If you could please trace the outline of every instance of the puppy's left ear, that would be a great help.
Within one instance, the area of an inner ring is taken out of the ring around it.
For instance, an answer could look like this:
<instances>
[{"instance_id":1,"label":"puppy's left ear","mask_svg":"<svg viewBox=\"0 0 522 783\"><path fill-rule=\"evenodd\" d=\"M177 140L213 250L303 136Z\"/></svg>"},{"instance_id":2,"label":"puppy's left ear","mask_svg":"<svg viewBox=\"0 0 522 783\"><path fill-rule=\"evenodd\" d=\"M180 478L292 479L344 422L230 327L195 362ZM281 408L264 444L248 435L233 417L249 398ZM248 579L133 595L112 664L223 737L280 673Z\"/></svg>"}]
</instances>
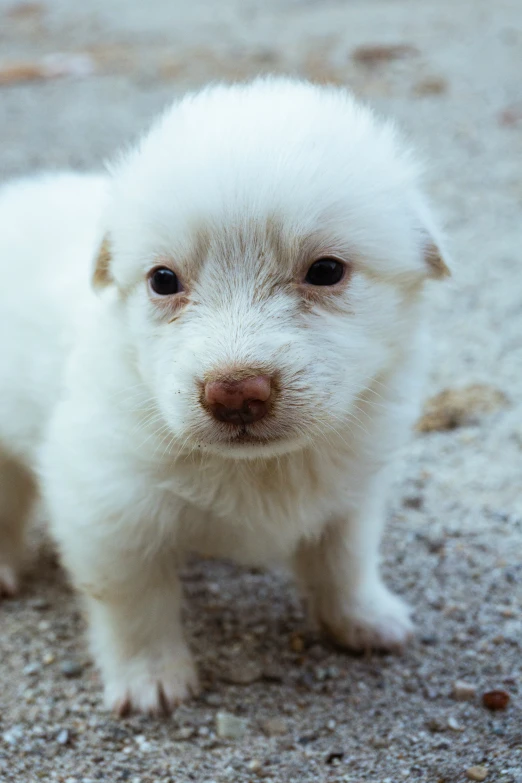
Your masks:
<instances>
[{"instance_id":1,"label":"puppy's left ear","mask_svg":"<svg viewBox=\"0 0 522 783\"><path fill-rule=\"evenodd\" d=\"M114 283L110 270L112 258L109 237L105 236L100 247L96 261L92 278L92 285L95 290L101 290Z\"/></svg>"},{"instance_id":2,"label":"puppy's left ear","mask_svg":"<svg viewBox=\"0 0 522 783\"><path fill-rule=\"evenodd\" d=\"M444 240L432 216L431 210L420 194L416 194L415 203L415 208L420 224L422 248L423 256L427 271L428 277L432 279L442 279L451 276L451 272L449 266L450 262L444 244Z\"/></svg>"},{"instance_id":3,"label":"puppy's left ear","mask_svg":"<svg viewBox=\"0 0 522 783\"><path fill-rule=\"evenodd\" d=\"M446 261L446 255L432 237L427 235L423 251L424 259L428 269L428 277L432 279L442 279L451 276L451 271Z\"/></svg>"}]
</instances>

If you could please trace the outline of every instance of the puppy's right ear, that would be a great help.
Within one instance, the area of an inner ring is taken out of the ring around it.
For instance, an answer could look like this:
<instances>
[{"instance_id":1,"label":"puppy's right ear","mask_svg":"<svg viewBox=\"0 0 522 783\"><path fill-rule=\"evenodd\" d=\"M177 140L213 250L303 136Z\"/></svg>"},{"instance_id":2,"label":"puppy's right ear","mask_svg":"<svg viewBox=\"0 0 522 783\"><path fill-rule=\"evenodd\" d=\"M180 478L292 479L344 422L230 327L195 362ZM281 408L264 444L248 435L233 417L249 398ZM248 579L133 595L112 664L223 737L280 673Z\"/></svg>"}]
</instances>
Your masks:
<instances>
[{"instance_id":1,"label":"puppy's right ear","mask_svg":"<svg viewBox=\"0 0 522 783\"><path fill-rule=\"evenodd\" d=\"M112 259L109 238L105 236L100 247L96 261L94 271L92 278L92 284L95 290L100 290L108 286L114 282L110 272L110 267Z\"/></svg>"}]
</instances>

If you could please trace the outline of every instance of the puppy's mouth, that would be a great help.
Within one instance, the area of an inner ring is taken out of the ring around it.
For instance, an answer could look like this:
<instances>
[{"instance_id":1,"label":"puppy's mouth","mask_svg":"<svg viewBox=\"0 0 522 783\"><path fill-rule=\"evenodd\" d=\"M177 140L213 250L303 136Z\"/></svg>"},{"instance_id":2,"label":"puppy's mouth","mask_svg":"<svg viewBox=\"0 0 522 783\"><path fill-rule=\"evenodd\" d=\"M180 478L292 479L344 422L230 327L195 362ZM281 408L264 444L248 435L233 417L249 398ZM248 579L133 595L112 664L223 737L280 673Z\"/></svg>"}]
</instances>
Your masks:
<instances>
[{"instance_id":1,"label":"puppy's mouth","mask_svg":"<svg viewBox=\"0 0 522 783\"><path fill-rule=\"evenodd\" d=\"M247 423L243 422L235 424L229 423L219 423L216 429L219 429L218 438L219 442L223 444L240 445L265 445L287 439L291 436L291 431L289 427L281 426L276 419L271 417L270 420L257 423Z\"/></svg>"},{"instance_id":2,"label":"puppy's mouth","mask_svg":"<svg viewBox=\"0 0 522 783\"><path fill-rule=\"evenodd\" d=\"M234 424L219 422L209 422L209 426L199 430L197 437L199 446L224 456L239 457L264 457L273 454L281 454L295 450L301 441L293 427L280 421L277 417L269 417L269 419L252 424Z\"/></svg>"},{"instance_id":3,"label":"puppy's mouth","mask_svg":"<svg viewBox=\"0 0 522 783\"><path fill-rule=\"evenodd\" d=\"M256 432L254 427L247 425L243 425L233 428L236 430L230 433L228 437L223 442L233 445L266 445L272 443L281 441L284 437L283 435L279 435Z\"/></svg>"}]
</instances>

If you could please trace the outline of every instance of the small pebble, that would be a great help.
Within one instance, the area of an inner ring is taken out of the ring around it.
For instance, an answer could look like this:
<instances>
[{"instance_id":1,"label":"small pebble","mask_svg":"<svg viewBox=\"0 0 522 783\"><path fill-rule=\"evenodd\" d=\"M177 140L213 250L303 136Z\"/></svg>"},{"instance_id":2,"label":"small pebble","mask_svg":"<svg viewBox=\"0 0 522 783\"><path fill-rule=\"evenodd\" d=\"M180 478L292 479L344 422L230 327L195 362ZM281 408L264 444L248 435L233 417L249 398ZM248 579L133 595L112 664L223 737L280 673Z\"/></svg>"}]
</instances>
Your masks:
<instances>
[{"instance_id":1,"label":"small pebble","mask_svg":"<svg viewBox=\"0 0 522 783\"><path fill-rule=\"evenodd\" d=\"M23 727L20 725L15 725L8 731L4 732L3 737L4 742L10 745L16 745L23 736Z\"/></svg>"},{"instance_id":2,"label":"small pebble","mask_svg":"<svg viewBox=\"0 0 522 783\"><path fill-rule=\"evenodd\" d=\"M40 664L36 662L32 662L24 667L23 672L25 674L31 675L39 672L41 668Z\"/></svg>"},{"instance_id":3,"label":"small pebble","mask_svg":"<svg viewBox=\"0 0 522 783\"><path fill-rule=\"evenodd\" d=\"M488 774L488 770L484 766L478 765L470 767L466 770L466 774L469 780L476 781L484 781Z\"/></svg>"},{"instance_id":4,"label":"small pebble","mask_svg":"<svg viewBox=\"0 0 522 783\"><path fill-rule=\"evenodd\" d=\"M425 634L420 637L421 641L424 645L431 646L435 645L438 643L438 639L437 635L429 633L430 634Z\"/></svg>"},{"instance_id":5,"label":"small pebble","mask_svg":"<svg viewBox=\"0 0 522 783\"><path fill-rule=\"evenodd\" d=\"M290 647L292 651L298 653L303 652L305 647L305 643L303 637L298 633L293 633L290 638Z\"/></svg>"},{"instance_id":6,"label":"small pebble","mask_svg":"<svg viewBox=\"0 0 522 783\"><path fill-rule=\"evenodd\" d=\"M30 704L34 703L35 699L35 689L29 688L25 690L24 689L23 696L26 703Z\"/></svg>"},{"instance_id":7,"label":"small pebble","mask_svg":"<svg viewBox=\"0 0 522 783\"><path fill-rule=\"evenodd\" d=\"M473 699L475 697L477 689L476 686L471 683L464 681L458 680L453 683L453 696L456 700L461 701L465 701Z\"/></svg>"},{"instance_id":8,"label":"small pebble","mask_svg":"<svg viewBox=\"0 0 522 783\"><path fill-rule=\"evenodd\" d=\"M263 765L259 759L254 759L247 763L247 769L251 772L257 773L261 770Z\"/></svg>"},{"instance_id":9,"label":"small pebble","mask_svg":"<svg viewBox=\"0 0 522 783\"><path fill-rule=\"evenodd\" d=\"M233 684L247 685L255 682L261 679L263 675L262 668L254 663L247 663L241 666L236 664L225 671L222 675L222 679Z\"/></svg>"},{"instance_id":10,"label":"small pebble","mask_svg":"<svg viewBox=\"0 0 522 783\"><path fill-rule=\"evenodd\" d=\"M50 608L50 603L46 599L42 598L36 598L31 601L29 605L34 609L40 611L44 611Z\"/></svg>"},{"instance_id":11,"label":"small pebble","mask_svg":"<svg viewBox=\"0 0 522 783\"><path fill-rule=\"evenodd\" d=\"M296 679L297 684L303 687L308 690L312 690L316 689L317 679L308 671L304 671L299 673Z\"/></svg>"},{"instance_id":12,"label":"small pebble","mask_svg":"<svg viewBox=\"0 0 522 783\"><path fill-rule=\"evenodd\" d=\"M428 726L429 730L435 733L442 732L446 730L447 726L444 722L437 718L431 718L428 722Z\"/></svg>"},{"instance_id":13,"label":"small pebble","mask_svg":"<svg viewBox=\"0 0 522 783\"><path fill-rule=\"evenodd\" d=\"M451 716L450 716L447 721L447 725L451 730L456 732L460 732L464 731L464 728L460 725L455 717Z\"/></svg>"},{"instance_id":14,"label":"small pebble","mask_svg":"<svg viewBox=\"0 0 522 783\"><path fill-rule=\"evenodd\" d=\"M83 669L82 665L78 662L73 660L64 660L60 665L60 670L62 674L66 677L71 678L79 677L82 673Z\"/></svg>"},{"instance_id":15,"label":"small pebble","mask_svg":"<svg viewBox=\"0 0 522 783\"><path fill-rule=\"evenodd\" d=\"M327 653L325 649L319 644L314 644L308 651L308 656L313 659L317 660L321 660L325 658Z\"/></svg>"},{"instance_id":16,"label":"small pebble","mask_svg":"<svg viewBox=\"0 0 522 783\"><path fill-rule=\"evenodd\" d=\"M221 706L223 701L223 697L218 693L209 693L205 694L203 698L206 704L216 707Z\"/></svg>"},{"instance_id":17,"label":"small pebble","mask_svg":"<svg viewBox=\"0 0 522 783\"><path fill-rule=\"evenodd\" d=\"M185 741L189 739L194 736L195 732L194 727L190 726L183 726L175 733L175 739L178 740Z\"/></svg>"},{"instance_id":18,"label":"small pebble","mask_svg":"<svg viewBox=\"0 0 522 783\"><path fill-rule=\"evenodd\" d=\"M273 736L285 734L287 731L287 724L285 720L279 717L274 717L263 721L262 726L263 730L267 736Z\"/></svg>"},{"instance_id":19,"label":"small pebble","mask_svg":"<svg viewBox=\"0 0 522 783\"><path fill-rule=\"evenodd\" d=\"M440 537L436 537L426 536L424 539L426 547L429 553L434 554L440 553L444 548L446 543L444 538Z\"/></svg>"},{"instance_id":20,"label":"small pebble","mask_svg":"<svg viewBox=\"0 0 522 783\"><path fill-rule=\"evenodd\" d=\"M343 760L344 756L344 751L339 750L330 752L326 758L326 764L336 766Z\"/></svg>"},{"instance_id":21,"label":"small pebble","mask_svg":"<svg viewBox=\"0 0 522 783\"><path fill-rule=\"evenodd\" d=\"M52 653L46 653L43 657L43 664L48 665L52 664L55 660L55 655Z\"/></svg>"},{"instance_id":22,"label":"small pebble","mask_svg":"<svg viewBox=\"0 0 522 783\"><path fill-rule=\"evenodd\" d=\"M245 735L248 728L248 720L239 717L225 711L219 711L216 716L216 733L220 738L229 739L236 739Z\"/></svg>"},{"instance_id":23,"label":"small pebble","mask_svg":"<svg viewBox=\"0 0 522 783\"><path fill-rule=\"evenodd\" d=\"M313 732L306 734L299 737L298 742L300 745L307 745L317 740L318 738L318 734L314 732Z\"/></svg>"},{"instance_id":24,"label":"small pebble","mask_svg":"<svg viewBox=\"0 0 522 783\"><path fill-rule=\"evenodd\" d=\"M56 738L56 740L59 744L64 745L68 745L70 742L70 732L66 729L62 729L58 734Z\"/></svg>"},{"instance_id":25,"label":"small pebble","mask_svg":"<svg viewBox=\"0 0 522 783\"><path fill-rule=\"evenodd\" d=\"M421 510L423 506L424 502L422 495L410 495L412 496L407 496L403 498L403 506L410 509L417 510Z\"/></svg>"},{"instance_id":26,"label":"small pebble","mask_svg":"<svg viewBox=\"0 0 522 783\"><path fill-rule=\"evenodd\" d=\"M502 710L506 708L510 700L510 696L508 692L500 689L496 689L484 693L482 697L482 702L485 707L493 711Z\"/></svg>"},{"instance_id":27,"label":"small pebble","mask_svg":"<svg viewBox=\"0 0 522 783\"><path fill-rule=\"evenodd\" d=\"M262 674L263 679L269 682L282 682L284 678L284 671L282 667L277 664L270 663L265 665L263 669Z\"/></svg>"}]
</instances>

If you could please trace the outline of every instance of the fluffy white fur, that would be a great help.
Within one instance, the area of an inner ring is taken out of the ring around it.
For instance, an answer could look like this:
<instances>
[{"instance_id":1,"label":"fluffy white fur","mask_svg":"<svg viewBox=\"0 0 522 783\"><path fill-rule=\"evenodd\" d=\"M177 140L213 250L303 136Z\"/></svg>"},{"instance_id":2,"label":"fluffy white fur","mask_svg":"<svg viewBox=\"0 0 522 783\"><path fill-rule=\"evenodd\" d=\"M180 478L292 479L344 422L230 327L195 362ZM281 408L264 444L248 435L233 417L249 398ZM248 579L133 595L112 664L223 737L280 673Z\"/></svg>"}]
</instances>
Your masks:
<instances>
[{"instance_id":1,"label":"fluffy white fur","mask_svg":"<svg viewBox=\"0 0 522 783\"><path fill-rule=\"evenodd\" d=\"M70 574L85 600L93 652L103 676L107 705L118 710L166 711L197 689L197 676L180 621L179 562L188 550L257 564L286 563L292 566L322 627L347 647L393 647L405 643L412 629L406 606L385 587L379 574L378 555L390 463L416 412L423 361L423 282L445 272L429 211L419 191L417 166L390 124L382 124L346 92L284 80L259 80L247 86L219 86L188 96L167 111L138 145L120 159L107 176L56 175L13 183L0 191L0 391L0 583L7 593L16 589L23 547L23 531L38 474L55 536ZM214 420L201 403L201 385L209 376L249 370L278 374L280 391L271 416L239 432ZM303 282L308 266L320 256L344 258L351 271L348 283L312 292ZM165 303L150 295L147 276L157 263L172 266L186 290ZM99 260L97 292L90 283L102 237L109 252Z\"/></svg>"}]
</instances>

